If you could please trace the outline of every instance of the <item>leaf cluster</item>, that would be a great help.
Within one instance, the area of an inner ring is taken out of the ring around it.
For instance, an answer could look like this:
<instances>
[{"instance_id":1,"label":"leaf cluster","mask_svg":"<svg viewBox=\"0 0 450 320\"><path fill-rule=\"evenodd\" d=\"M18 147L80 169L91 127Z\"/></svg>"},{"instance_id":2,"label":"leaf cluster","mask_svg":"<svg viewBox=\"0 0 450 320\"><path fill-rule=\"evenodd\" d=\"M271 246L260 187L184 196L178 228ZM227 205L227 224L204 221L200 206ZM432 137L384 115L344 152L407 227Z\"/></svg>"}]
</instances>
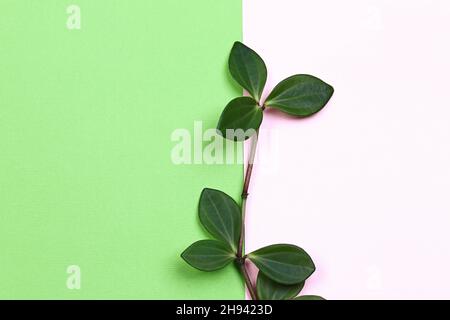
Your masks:
<instances>
[{"instance_id":1,"label":"leaf cluster","mask_svg":"<svg viewBox=\"0 0 450 320\"><path fill-rule=\"evenodd\" d=\"M241 260L238 254L238 248L242 223L240 207L233 198L221 191L207 188L201 194L198 207L198 213L201 223L214 239L199 240L188 247L181 255L188 264L201 271L214 271L224 268L233 261L239 264ZM298 295L304 285L305 280L315 271L315 266L311 258L302 248L288 244L275 244L257 250L246 255L243 259L249 259L258 267L259 271L256 287L259 298L268 300L285 299L290 299ZM303 296L303 299L320 299L316 296Z\"/></svg>"},{"instance_id":2,"label":"leaf cluster","mask_svg":"<svg viewBox=\"0 0 450 320\"><path fill-rule=\"evenodd\" d=\"M258 130L263 120L263 111L267 108L272 108L291 115L301 117L310 116L318 112L327 104L334 92L333 87L316 77L306 74L297 74L287 78L274 87L266 99L262 101L262 95L267 79L267 69L265 63L257 53L240 42L236 42L231 51L229 59L229 70L234 79L247 91L250 97L239 97L230 101L221 114L217 127L220 134L224 137L233 140L241 141L247 139Z\"/></svg>"}]
</instances>

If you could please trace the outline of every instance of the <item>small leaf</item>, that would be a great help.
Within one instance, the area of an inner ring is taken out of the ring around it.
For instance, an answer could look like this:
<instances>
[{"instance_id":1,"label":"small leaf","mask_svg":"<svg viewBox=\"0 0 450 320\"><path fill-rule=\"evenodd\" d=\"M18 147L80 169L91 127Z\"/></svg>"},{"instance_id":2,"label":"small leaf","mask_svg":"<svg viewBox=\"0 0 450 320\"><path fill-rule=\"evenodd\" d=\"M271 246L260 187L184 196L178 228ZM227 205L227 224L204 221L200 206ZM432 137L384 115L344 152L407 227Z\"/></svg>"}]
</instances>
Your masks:
<instances>
[{"instance_id":1,"label":"small leaf","mask_svg":"<svg viewBox=\"0 0 450 320\"><path fill-rule=\"evenodd\" d=\"M230 54L229 61L229 69L232 76L243 88L247 90L256 101L260 100L267 78L267 70L264 62L260 56L254 51L240 42L235 42Z\"/></svg>"},{"instance_id":2,"label":"small leaf","mask_svg":"<svg viewBox=\"0 0 450 320\"><path fill-rule=\"evenodd\" d=\"M297 284L304 281L316 270L313 262L309 255L302 249L296 246L287 244L276 244L259 249L253 252L248 255L249 259L257 266L262 273L276 282L287 285Z\"/></svg>"},{"instance_id":3,"label":"small leaf","mask_svg":"<svg viewBox=\"0 0 450 320\"><path fill-rule=\"evenodd\" d=\"M293 299L294 300L327 300L322 297L314 295L303 295L305 296L300 296Z\"/></svg>"},{"instance_id":4,"label":"small leaf","mask_svg":"<svg viewBox=\"0 0 450 320\"><path fill-rule=\"evenodd\" d=\"M292 115L299 116L309 116L321 110L327 103L333 94L334 90L332 86L313 76L309 75L294 75L282 81L275 87L266 100L265 105L269 107L273 107Z\"/></svg>"},{"instance_id":5,"label":"small leaf","mask_svg":"<svg viewBox=\"0 0 450 320\"><path fill-rule=\"evenodd\" d=\"M224 243L220 241L214 240L201 240L194 243L185 250L181 255L181 256L188 264L197 269L204 271L212 271L220 269L224 267L232 261L235 257L235 256L231 249Z\"/></svg>"},{"instance_id":6,"label":"small leaf","mask_svg":"<svg viewBox=\"0 0 450 320\"><path fill-rule=\"evenodd\" d=\"M254 99L247 97L241 97L233 100L226 106L222 113L217 126L218 130L222 136L231 140L242 141L253 135L259 128L261 124L263 116L263 112Z\"/></svg>"},{"instance_id":7,"label":"small leaf","mask_svg":"<svg viewBox=\"0 0 450 320\"><path fill-rule=\"evenodd\" d=\"M263 300L287 300L297 296L304 286L304 282L292 285L286 285L280 284L272 280L266 276L261 272L259 272L256 285L258 297Z\"/></svg>"},{"instance_id":8,"label":"small leaf","mask_svg":"<svg viewBox=\"0 0 450 320\"><path fill-rule=\"evenodd\" d=\"M236 253L241 231L241 215L240 208L236 202L228 195L221 191L213 189L205 188L202 192L199 203L199 217L201 222L208 232L214 237L227 243Z\"/></svg>"}]
</instances>

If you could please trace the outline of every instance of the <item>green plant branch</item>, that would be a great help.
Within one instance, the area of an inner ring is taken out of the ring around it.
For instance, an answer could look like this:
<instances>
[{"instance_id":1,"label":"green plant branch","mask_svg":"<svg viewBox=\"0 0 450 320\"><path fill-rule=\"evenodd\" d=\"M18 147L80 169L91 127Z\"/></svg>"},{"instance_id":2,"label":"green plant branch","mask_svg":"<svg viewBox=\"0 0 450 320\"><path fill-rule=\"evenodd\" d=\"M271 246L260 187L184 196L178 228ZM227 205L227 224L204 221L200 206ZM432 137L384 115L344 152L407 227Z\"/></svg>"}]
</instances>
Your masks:
<instances>
[{"instance_id":1,"label":"green plant branch","mask_svg":"<svg viewBox=\"0 0 450 320\"><path fill-rule=\"evenodd\" d=\"M245 228L246 206L247 200L249 193L249 187L253 169L258 141L259 135L259 131L258 129L252 138L251 147L246 170L245 175L241 197L241 217L242 215L241 231L237 254L238 260L239 258L240 269L243 276L248 289L252 300L258 300L256 292L255 287L252 283L249 275L245 261L246 260L245 253Z\"/></svg>"},{"instance_id":2,"label":"green plant branch","mask_svg":"<svg viewBox=\"0 0 450 320\"><path fill-rule=\"evenodd\" d=\"M188 264L202 271L215 271L223 268L233 260L241 273L252 300L265 299L292 299L299 294L305 282L315 270L315 266L309 254L298 246L287 244L274 244L259 249L248 255L245 252L245 226L247 201L259 135L259 129L263 119L263 112L266 107L273 108L285 113L303 118L317 113L327 104L334 92L333 87L316 77L305 74L297 74L286 79L276 85L263 103L259 101L267 80L267 69L263 60L257 53L240 42L235 42L229 57L229 70L234 79L253 97L238 97L229 102L220 116L217 129L225 139L227 130L244 130L253 129L255 133L251 138L251 145L244 177L240 205L231 197L220 190L204 188L199 201L199 220L215 240L201 240L194 243L185 250L181 256ZM257 280L253 284L249 274L250 261L259 269ZM297 300L319 300L324 298L316 296L299 296ZM249 136L232 138L235 141L242 141Z\"/></svg>"}]
</instances>

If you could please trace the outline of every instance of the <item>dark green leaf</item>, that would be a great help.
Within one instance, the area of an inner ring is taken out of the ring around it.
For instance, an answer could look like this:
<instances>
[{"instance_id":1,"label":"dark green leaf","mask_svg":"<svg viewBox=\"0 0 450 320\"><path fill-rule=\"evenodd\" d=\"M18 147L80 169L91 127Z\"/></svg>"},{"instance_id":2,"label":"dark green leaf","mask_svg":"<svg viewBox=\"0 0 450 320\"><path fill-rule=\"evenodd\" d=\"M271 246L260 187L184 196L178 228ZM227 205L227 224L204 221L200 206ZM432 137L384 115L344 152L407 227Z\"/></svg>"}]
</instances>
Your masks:
<instances>
[{"instance_id":1,"label":"dark green leaf","mask_svg":"<svg viewBox=\"0 0 450 320\"><path fill-rule=\"evenodd\" d=\"M319 296L311 295L303 295L305 296L300 296L293 299L294 300L325 300L325 299Z\"/></svg>"},{"instance_id":2,"label":"dark green leaf","mask_svg":"<svg viewBox=\"0 0 450 320\"><path fill-rule=\"evenodd\" d=\"M261 124L263 116L262 110L255 101L255 100L249 97L241 97L233 100L226 106L222 113L217 126L218 130L222 136L231 140L242 141L253 135L259 128Z\"/></svg>"},{"instance_id":3,"label":"dark green leaf","mask_svg":"<svg viewBox=\"0 0 450 320\"><path fill-rule=\"evenodd\" d=\"M213 189L205 188L202 192L199 203L199 217L202 224L212 236L230 245L232 249L236 252L241 232L241 215L240 208L236 202L228 195L221 191Z\"/></svg>"},{"instance_id":4,"label":"dark green leaf","mask_svg":"<svg viewBox=\"0 0 450 320\"><path fill-rule=\"evenodd\" d=\"M259 101L267 79L267 70L264 62L260 56L257 53L240 42L235 42L230 54L229 61L229 70L234 79L245 89L246 89L255 100Z\"/></svg>"},{"instance_id":5,"label":"dark green leaf","mask_svg":"<svg viewBox=\"0 0 450 320\"><path fill-rule=\"evenodd\" d=\"M313 262L309 255L302 249L296 246L287 244L277 244L262 248L251 253L248 256L253 263L259 268L260 272L264 273L266 276L279 283L287 285L297 284L304 281L316 270Z\"/></svg>"},{"instance_id":6,"label":"dark green leaf","mask_svg":"<svg viewBox=\"0 0 450 320\"><path fill-rule=\"evenodd\" d=\"M309 75L294 75L280 82L273 90L268 97L265 103L265 106L277 108L286 113L298 116L309 116L321 110L327 103L333 94L334 90L332 86L313 76Z\"/></svg>"},{"instance_id":7,"label":"dark green leaf","mask_svg":"<svg viewBox=\"0 0 450 320\"><path fill-rule=\"evenodd\" d=\"M193 267L203 271L212 271L220 269L224 267L233 260L235 256L229 246L224 243L220 241L214 240L201 240L194 243L185 250L181 255L184 260Z\"/></svg>"},{"instance_id":8,"label":"dark green leaf","mask_svg":"<svg viewBox=\"0 0 450 320\"><path fill-rule=\"evenodd\" d=\"M257 281L257 292L259 299L266 300L285 300L290 299L297 296L304 286L304 282L292 285L286 285L280 284L272 280L266 276L261 272L259 271Z\"/></svg>"}]
</instances>

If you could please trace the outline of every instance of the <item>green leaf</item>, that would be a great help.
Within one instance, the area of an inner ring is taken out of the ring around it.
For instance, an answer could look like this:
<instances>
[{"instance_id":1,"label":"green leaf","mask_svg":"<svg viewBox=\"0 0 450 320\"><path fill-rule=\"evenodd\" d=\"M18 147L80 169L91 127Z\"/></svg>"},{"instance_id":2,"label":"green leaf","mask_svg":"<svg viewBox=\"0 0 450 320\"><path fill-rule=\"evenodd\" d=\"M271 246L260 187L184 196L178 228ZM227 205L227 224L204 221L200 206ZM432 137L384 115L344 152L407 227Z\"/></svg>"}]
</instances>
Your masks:
<instances>
[{"instance_id":1,"label":"green leaf","mask_svg":"<svg viewBox=\"0 0 450 320\"><path fill-rule=\"evenodd\" d=\"M314 295L303 295L305 296L300 296L293 299L294 300L327 300L322 297Z\"/></svg>"},{"instance_id":2,"label":"green leaf","mask_svg":"<svg viewBox=\"0 0 450 320\"><path fill-rule=\"evenodd\" d=\"M292 285L286 285L280 284L272 280L266 276L261 272L259 272L256 285L258 297L263 300L287 300L297 296L304 286L304 282Z\"/></svg>"},{"instance_id":3,"label":"green leaf","mask_svg":"<svg viewBox=\"0 0 450 320\"><path fill-rule=\"evenodd\" d=\"M229 69L232 76L243 88L247 90L252 97L259 102L267 79L267 70L264 62L260 56L254 51L240 42L235 42L230 54L229 61Z\"/></svg>"},{"instance_id":4,"label":"green leaf","mask_svg":"<svg viewBox=\"0 0 450 320\"><path fill-rule=\"evenodd\" d=\"M202 192L199 203L199 217L201 222L208 232L214 237L227 243L236 253L241 231L241 213L240 208L236 202L228 195L221 191L213 189L205 188Z\"/></svg>"},{"instance_id":5,"label":"green leaf","mask_svg":"<svg viewBox=\"0 0 450 320\"><path fill-rule=\"evenodd\" d=\"M309 75L294 75L280 82L273 90L268 97L265 103L266 106L275 108L292 115L299 116L309 116L321 110L327 103L333 94L334 90L332 86L313 76Z\"/></svg>"},{"instance_id":6,"label":"green leaf","mask_svg":"<svg viewBox=\"0 0 450 320\"><path fill-rule=\"evenodd\" d=\"M214 240L201 240L194 243L185 250L181 255L181 256L188 264L197 269L204 271L212 271L220 269L224 267L232 261L235 257L233 251L224 243L220 241Z\"/></svg>"},{"instance_id":7,"label":"green leaf","mask_svg":"<svg viewBox=\"0 0 450 320\"><path fill-rule=\"evenodd\" d=\"M276 244L259 249L253 252L248 255L249 259L257 266L262 273L276 282L287 285L297 284L304 281L316 270L313 262L309 255L302 249L296 246L287 244Z\"/></svg>"},{"instance_id":8,"label":"green leaf","mask_svg":"<svg viewBox=\"0 0 450 320\"><path fill-rule=\"evenodd\" d=\"M254 99L247 97L241 97L233 100L226 106L222 113L217 126L217 129L222 136L231 140L242 141L253 135L260 127L263 117L263 112ZM246 131L250 129L250 131Z\"/></svg>"}]
</instances>

